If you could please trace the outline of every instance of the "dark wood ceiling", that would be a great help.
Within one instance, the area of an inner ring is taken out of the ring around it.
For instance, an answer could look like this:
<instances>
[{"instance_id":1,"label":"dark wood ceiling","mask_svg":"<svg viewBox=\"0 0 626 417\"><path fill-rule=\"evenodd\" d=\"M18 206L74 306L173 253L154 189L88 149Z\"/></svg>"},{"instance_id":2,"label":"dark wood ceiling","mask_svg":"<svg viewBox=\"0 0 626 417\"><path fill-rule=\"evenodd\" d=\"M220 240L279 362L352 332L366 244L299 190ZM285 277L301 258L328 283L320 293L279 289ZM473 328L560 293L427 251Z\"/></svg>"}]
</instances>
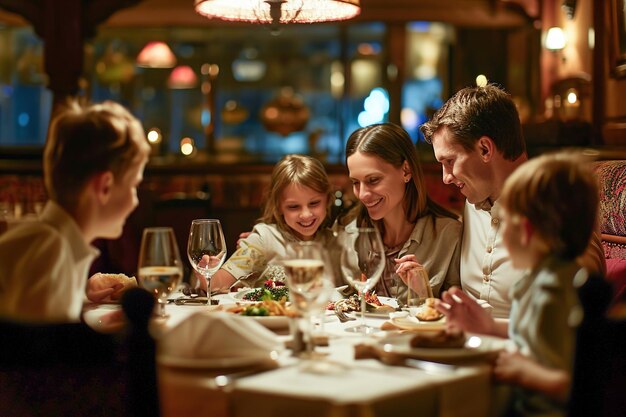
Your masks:
<instances>
[{"instance_id":1,"label":"dark wood ceiling","mask_svg":"<svg viewBox=\"0 0 626 417\"><path fill-rule=\"evenodd\" d=\"M524 25L531 22L537 0L361 0L362 11L357 21L376 21L397 22L421 20L446 22L459 26L503 27ZM198 26L228 24L217 20L209 20L197 14L193 9L193 0L142 0L138 4L115 12L103 25L110 27L149 27L189 25ZM17 15L6 11L9 5L17 0L0 0L0 21L10 25L25 25L25 20ZM28 4L29 0L18 0ZM41 3L32 0L33 3Z\"/></svg>"}]
</instances>

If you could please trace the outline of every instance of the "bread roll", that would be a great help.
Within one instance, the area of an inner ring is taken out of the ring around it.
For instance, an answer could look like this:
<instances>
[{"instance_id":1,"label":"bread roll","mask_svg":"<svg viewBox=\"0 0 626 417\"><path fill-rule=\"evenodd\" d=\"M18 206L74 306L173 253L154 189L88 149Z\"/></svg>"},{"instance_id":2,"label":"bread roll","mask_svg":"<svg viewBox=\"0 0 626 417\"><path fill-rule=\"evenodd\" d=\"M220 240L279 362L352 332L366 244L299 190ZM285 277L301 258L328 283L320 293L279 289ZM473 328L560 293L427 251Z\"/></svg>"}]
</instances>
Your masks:
<instances>
[{"instance_id":1,"label":"bread roll","mask_svg":"<svg viewBox=\"0 0 626 417\"><path fill-rule=\"evenodd\" d=\"M98 290L99 289L111 288L117 284L121 284L124 286L113 293L107 300L118 301L122 296L125 291L129 288L135 287L138 285L135 277L129 277L124 274L95 273L90 279L95 279L94 284L92 284L92 289Z\"/></svg>"}]
</instances>

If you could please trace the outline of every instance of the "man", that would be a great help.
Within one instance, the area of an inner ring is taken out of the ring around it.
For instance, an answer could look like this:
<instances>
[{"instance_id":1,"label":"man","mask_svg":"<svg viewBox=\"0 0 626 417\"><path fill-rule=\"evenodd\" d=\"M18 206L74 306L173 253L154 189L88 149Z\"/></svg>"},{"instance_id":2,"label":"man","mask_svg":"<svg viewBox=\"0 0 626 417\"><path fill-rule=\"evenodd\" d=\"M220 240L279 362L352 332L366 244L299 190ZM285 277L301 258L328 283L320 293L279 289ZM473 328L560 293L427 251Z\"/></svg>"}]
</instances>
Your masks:
<instances>
[{"instance_id":1,"label":"man","mask_svg":"<svg viewBox=\"0 0 626 417\"><path fill-rule=\"evenodd\" d=\"M508 289L525 273L512 267L508 252L503 245L497 201L505 181L514 170L528 159L518 113L515 105L508 94L494 84L483 87L471 87L460 90L435 113L432 119L420 128L427 142L432 143L436 159L442 164L444 184L455 184L466 198L464 212L460 270L463 290L477 299L484 300L493 307L493 315L497 318L508 318L511 302ZM596 234L591 241L586 253L578 260L580 264L595 272L605 272L604 256Z\"/></svg>"}]
</instances>

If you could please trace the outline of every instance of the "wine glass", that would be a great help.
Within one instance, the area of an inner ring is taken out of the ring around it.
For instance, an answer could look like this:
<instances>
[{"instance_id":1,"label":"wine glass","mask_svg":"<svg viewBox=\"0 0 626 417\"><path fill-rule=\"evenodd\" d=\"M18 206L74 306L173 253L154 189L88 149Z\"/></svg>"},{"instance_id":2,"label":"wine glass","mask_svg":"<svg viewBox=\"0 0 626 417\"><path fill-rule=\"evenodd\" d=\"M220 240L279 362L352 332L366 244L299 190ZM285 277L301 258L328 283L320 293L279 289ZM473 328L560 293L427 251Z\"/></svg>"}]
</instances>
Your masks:
<instances>
[{"instance_id":1,"label":"wine glass","mask_svg":"<svg viewBox=\"0 0 626 417\"><path fill-rule=\"evenodd\" d=\"M327 263L324 249L320 243L309 241L292 242L287 245L286 257L282 261L287 279L291 304L301 315L305 325L304 327L306 346L305 358L313 359L312 323L311 317L319 309L323 309L327 304L330 298L329 286L331 286L326 273L326 267Z\"/></svg>"},{"instance_id":2,"label":"wine glass","mask_svg":"<svg viewBox=\"0 0 626 417\"><path fill-rule=\"evenodd\" d=\"M180 283L183 273L183 267L173 229L169 227L152 227L143 229L142 238L138 262L138 275L140 284L155 296L157 303L157 316L163 318L168 317L165 311L165 304L169 295Z\"/></svg>"},{"instance_id":3,"label":"wine glass","mask_svg":"<svg viewBox=\"0 0 626 417\"><path fill-rule=\"evenodd\" d=\"M216 219L197 219L192 221L189 236L187 248L187 252L189 260L194 270L205 278L207 285L207 304L211 306L211 278L214 274L222 265L226 257L227 250L224 236L220 221Z\"/></svg>"},{"instance_id":4,"label":"wine glass","mask_svg":"<svg viewBox=\"0 0 626 417\"><path fill-rule=\"evenodd\" d=\"M361 302L361 324L345 329L348 331L369 334L379 330L367 325L365 321L365 315L366 303L365 296L377 283L385 267L384 247L378 230L372 227L364 228L346 228L339 236L341 240L341 255L340 262L342 274L350 284L358 291Z\"/></svg>"}]
</instances>

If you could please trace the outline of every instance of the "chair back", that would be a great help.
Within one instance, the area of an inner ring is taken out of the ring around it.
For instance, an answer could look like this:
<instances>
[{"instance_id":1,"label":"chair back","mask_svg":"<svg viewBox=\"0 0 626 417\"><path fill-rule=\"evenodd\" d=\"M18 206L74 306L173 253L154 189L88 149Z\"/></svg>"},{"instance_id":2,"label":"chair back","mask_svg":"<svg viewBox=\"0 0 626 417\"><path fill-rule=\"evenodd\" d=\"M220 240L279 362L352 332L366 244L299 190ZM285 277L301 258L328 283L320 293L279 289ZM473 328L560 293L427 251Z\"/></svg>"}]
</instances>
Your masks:
<instances>
[{"instance_id":1,"label":"chair back","mask_svg":"<svg viewBox=\"0 0 626 417\"><path fill-rule=\"evenodd\" d=\"M123 334L99 334L83 323L36 324L0 321L0 416L86 416L90 417L107 416L155 417L159 415L154 342L148 333L147 326L154 302L152 295L136 287L125 294L122 301L124 311L129 320L127 332Z\"/></svg>"}]
</instances>

